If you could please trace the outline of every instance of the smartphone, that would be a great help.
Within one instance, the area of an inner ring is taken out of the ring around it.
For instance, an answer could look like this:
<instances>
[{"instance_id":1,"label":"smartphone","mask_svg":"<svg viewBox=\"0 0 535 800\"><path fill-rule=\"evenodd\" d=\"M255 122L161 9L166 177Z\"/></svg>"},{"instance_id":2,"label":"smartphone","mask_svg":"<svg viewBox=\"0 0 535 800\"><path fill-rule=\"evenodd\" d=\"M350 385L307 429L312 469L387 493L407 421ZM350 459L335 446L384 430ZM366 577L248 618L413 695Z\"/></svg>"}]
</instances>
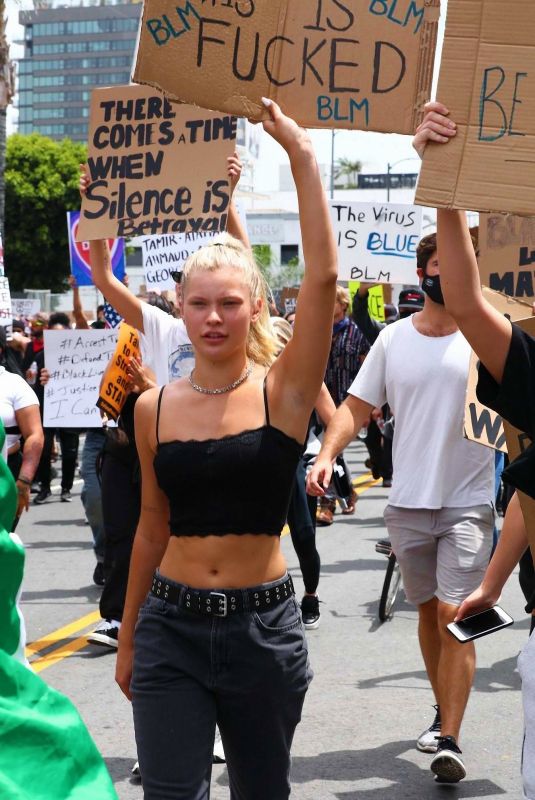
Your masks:
<instances>
[{"instance_id":1,"label":"smartphone","mask_svg":"<svg viewBox=\"0 0 535 800\"><path fill-rule=\"evenodd\" d=\"M502 609L499 606L495 606L482 612L466 617L459 621L448 624L447 627L451 634L461 642L468 642L509 626L513 624L514 620Z\"/></svg>"}]
</instances>

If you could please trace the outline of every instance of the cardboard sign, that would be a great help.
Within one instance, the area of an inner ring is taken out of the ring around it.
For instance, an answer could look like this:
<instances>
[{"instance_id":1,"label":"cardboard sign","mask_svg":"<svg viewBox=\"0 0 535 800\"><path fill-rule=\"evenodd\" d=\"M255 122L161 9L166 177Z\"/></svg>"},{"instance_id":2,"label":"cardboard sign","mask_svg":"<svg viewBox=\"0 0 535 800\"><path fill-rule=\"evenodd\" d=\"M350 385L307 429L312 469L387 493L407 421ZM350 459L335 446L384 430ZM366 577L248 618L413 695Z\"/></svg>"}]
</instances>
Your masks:
<instances>
[{"instance_id":1,"label":"cardboard sign","mask_svg":"<svg viewBox=\"0 0 535 800\"><path fill-rule=\"evenodd\" d=\"M535 301L535 217L522 217L513 215L491 214L480 214L480 246L479 269L482 282L491 288L510 296L529 302Z\"/></svg>"},{"instance_id":2,"label":"cardboard sign","mask_svg":"<svg viewBox=\"0 0 535 800\"><path fill-rule=\"evenodd\" d=\"M508 451L505 432L501 417L496 412L480 403L476 395L476 390L478 379L478 357L473 353L471 358L467 389L464 426L464 432L465 438L491 448L504 452ZM483 288L483 294L486 300L497 310L515 322L523 320L531 314L530 306L498 293L487 288Z\"/></svg>"},{"instance_id":3,"label":"cardboard sign","mask_svg":"<svg viewBox=\"0 0 535 800\"><path fill-rule=\"evenodd\" d=\"M50 374L50 379L45 388L44 397L44 413L43 426L48 427L101 427L101 417L96 404L99 394L99 385L105 369L114 352L117 340L117 330L44 330L45 358L46 367Z\"/></svg>"},{"instance_id":4,"label":"cardboard sign","mask_svg":"<svg viewBox=\"0 0 535 800\"><path fill-rule=\"evenodd\" d=\"M237 127L236 119L230 116L222 117L201 109L172 104L153 88L132 85L92 90L88 166L91 183L83 199L77 240L83 240L192 232L218 232L226 230L229 199L229 187L226 158L234 152Z\"/></svg>"},{"instance_id":5,"label":"cardboard sign","mask_svg":"<svg viewBox=\"0 0 535 800\"><path fill-rule=\"evenodd\" d=\"M368 283L403 284L414 283L416 275L416 248L421 237L422 217L422 209L413 206L382 203L372 203L342 202L331 200L330 205L332 222L337 242L339 262L339 280L360 281Z\"/></svg>"},{"instance_id":6,"label":"cardboard sign","mask_svg":"<svg viewBox=\"0 0 535 800\"><path fill-rule=\"evenodd\" d=\"M104 375L98 399L96 404L109 418L116 421L122 411L130 386L130 380L127 373L127 368L131 358L141 359L139 335L137 330L123 322L120 326L117 344L112 361L108 366Z\"/></svg>"},{"instance_id":7,"label":"cardboard sign","mask_svg":"<svg viewBox=\"0 0 535 800\"><path fill-rule=\"evenodd\" d=\"M8 278L4 277L0 277L0 325L11 328L13 318L11 297Z\"/></svg>"},{"instance_id":8,"label":"cardboard sign","mask_svg":"<svg viewBox=\"0 0 535 800\"><path fill-rule=\"evenodd\" d=\"M92 280L89 241L77 241L80 211L67 211L67 218L68 236L71 272L76 281L78 287L94 285ZM113 274L122 281L125 275L125 251L124 242L122 238L108 240L112 263Z\"/></svg>"},{"instance_id":9,"label":"cardboard sign","mask_svg":"<svg viewBox=\"0 0 535 800\"><path fill-rule=\"evenodd\" d=\"M260 97L272 98L302 126L320 128L346 128L412 134L424 103L430 96L439 14L439 0L208 0L145 0L133 81L159 88L170 98L259 121L268 117Z\"/></svg>"},{"instance_id":10,"label":"cardboard sign","mask_svg":"<svg viewBox=\"0 0 535 800\"><path fill-rule=\"evenodd\" d=\"M535 214L535 41L535 4L527 0L505 3L495 0L448 0L446 31L437 97L448 109L458 128L456 137L446 145L431 144L427 147L416 195L416 202L425 206Z\"/></svg>"},{"instance_id":11,"label":"cardboard sign","mask_svg":"<svg viewBox=\"0 0 535 800\"><path fill-rule=\"evenodd\" d=\"M202 247L214 241L219 234L207 233L189 233L164 236L139 237L134 243L141 245L146 291L162 291L169 290L175 292L175 282L171 276L171 271L181 271L188 257Z\"/></svg>"},{"instance_id":12,"label":"cardboard sign","mask_svg":"<svg viewBox=\"0 0 535 800\"><path fill-rule=\"evenodd\" d=\"M386 320L384 305L385 305L384 290L383 285L373 286L368 288L368 311L371 318L384 323ZM361 284L359 281L349 281L348 288L350 295L350 302L352 307L354 298Z\"/></svg>"},{"instance_id":13,"label":"cardboard sign","mask_svg":"<svg viewBox=\"0 0 535 800\"><path fill-rule=\"evenodd\" d=\"M284 314L295 313L297 304L297 300L299 292L299 287L284 287L280 293L279 301L280 307Z\"/></svg>"}]
</instances>

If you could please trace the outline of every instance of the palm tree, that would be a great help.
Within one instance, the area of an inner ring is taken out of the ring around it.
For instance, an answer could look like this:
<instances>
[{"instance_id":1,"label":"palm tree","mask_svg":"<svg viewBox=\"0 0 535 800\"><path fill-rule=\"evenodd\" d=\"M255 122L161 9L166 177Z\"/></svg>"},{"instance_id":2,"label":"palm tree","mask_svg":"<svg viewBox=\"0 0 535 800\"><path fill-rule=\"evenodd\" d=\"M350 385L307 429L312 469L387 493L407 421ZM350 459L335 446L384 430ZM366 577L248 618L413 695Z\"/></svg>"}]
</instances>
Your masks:
<instances>
[{"instance_id":1,"label":"palm tree","mask_svg":"<svg viewBox=\"0 0 535 800\"><path fill-rule=\"evenodd\" d=\"M0 0L0 234L4 242L5 191L5 171L6 149L6 129L7 109L12 99L14 91L14 66L9 57L9 44L7 40L6 33L5 0Z\"/></svg>"},{"instance_id":2,"label":"palm tree","mask_svg":"<svg viewBox=\"0 0 535 800\"><path fill-rule=\"evenodd\" d=\"M352 160L349 158L343 157L337 160L335 170L335 180L343 176L348 178L347 184L344 188L352 189L357 188L358 182L357 175L362 171L362 162L356 160Z\"/></svg>"}]
</instances>

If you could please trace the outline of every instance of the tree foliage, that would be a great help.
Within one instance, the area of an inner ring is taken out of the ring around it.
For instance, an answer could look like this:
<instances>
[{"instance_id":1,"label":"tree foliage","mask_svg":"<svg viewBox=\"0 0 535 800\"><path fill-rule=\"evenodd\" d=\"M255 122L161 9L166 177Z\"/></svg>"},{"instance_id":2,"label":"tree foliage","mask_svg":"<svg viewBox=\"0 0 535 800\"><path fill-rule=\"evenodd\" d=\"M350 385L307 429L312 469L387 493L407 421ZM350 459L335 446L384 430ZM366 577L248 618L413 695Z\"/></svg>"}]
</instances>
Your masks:
<instances>
[{"instance_id":1,"label":"tree foliage","mask_svg":"<svg viewBox=\"0 0 535 800\"><path fill-rule=\"evenodd\" d=\"M18 134L10 136L7 143L5 182L6 187L5 242L5 271L10 280L10 289L19 291L26 288L49 289L54 292L65 289L67 276L70 272L66 212L77 209L81 203L78 191L79 165L86 160L86 146L67 139L57 142L35 133L27 136Z\"/></svg>"}]
</instances>

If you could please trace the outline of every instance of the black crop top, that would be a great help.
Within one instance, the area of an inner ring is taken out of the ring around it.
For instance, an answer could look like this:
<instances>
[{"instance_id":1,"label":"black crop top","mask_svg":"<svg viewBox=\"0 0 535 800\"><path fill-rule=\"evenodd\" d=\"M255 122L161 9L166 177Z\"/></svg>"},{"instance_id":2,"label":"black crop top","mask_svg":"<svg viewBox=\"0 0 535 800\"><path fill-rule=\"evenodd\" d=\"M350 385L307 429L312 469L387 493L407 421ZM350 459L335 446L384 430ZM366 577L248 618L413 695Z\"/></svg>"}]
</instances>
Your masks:
<instances>
[{"instance_id":1,"label":"black crop top","mask_svg":"<svg viewBox=\"0 0 535 800\"><path fill-rule=\"evenodd\" d=\"M200 536L234 534L264 534L279 536L285 523L296 469L304 447L279 429L270 425L266 389L264 381L264 398L266 425L217 439L159 442L159 419L163 388L159 394L156 425L157 451L154 460L154 468L158 484L170 501L170 533L175 536Z\"/></svg>"}]
</instances>

